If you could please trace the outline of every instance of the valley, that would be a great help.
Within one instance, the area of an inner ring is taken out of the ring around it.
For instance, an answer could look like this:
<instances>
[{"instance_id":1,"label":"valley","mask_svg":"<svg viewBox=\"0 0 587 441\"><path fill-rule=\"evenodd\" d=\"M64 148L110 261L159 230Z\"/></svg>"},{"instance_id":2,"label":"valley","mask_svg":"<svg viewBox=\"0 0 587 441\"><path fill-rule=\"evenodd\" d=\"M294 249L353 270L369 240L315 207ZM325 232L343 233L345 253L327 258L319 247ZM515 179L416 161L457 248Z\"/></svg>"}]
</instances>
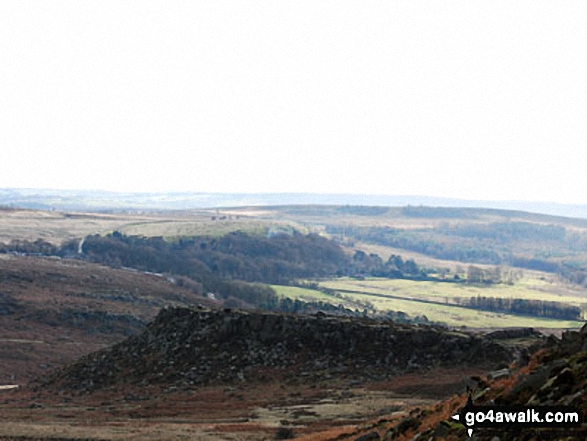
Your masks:
<instances>
[{"instance_id":1,"label":"valley","mask_svg":"<svg viewBox=\"0 0 587 441\"><path fill-rule=\"evenodd\" d=\"M0 209L0 393L0 440L110 440L143 439L262 440L285 439L351 441L373 431L389 439L411 439L415 432L390 438L395 426L425 409L440 409L439 400L460 400L466 387L496 369L526 372L536 349L550 350L584 325L587 308L587 246L587 220L486 209L429 209L424 207L268 206L166 211L59 212L12 208ZM506 328L506 338L491 335Z\"/></svg>"}]
</instances>

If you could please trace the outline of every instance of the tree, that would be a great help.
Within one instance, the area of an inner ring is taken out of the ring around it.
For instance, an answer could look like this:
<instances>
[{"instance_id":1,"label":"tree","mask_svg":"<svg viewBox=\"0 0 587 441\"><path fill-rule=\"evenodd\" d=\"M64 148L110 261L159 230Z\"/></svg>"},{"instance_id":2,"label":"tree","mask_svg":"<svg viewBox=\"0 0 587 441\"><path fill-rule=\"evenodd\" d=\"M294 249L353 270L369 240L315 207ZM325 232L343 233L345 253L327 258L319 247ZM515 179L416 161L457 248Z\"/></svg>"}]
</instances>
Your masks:
<instances>
[{"instance_id":1,"label":"tree","mask_svg":"<svg viewBox=\"0 0 587 441\"><path fill-rule=\"evenodd\" d=\"M482 283L484 280L484 272L482 268L471 265L468 267L467 274L467 282L470 283Z\"/></svg>"}]
</instances>

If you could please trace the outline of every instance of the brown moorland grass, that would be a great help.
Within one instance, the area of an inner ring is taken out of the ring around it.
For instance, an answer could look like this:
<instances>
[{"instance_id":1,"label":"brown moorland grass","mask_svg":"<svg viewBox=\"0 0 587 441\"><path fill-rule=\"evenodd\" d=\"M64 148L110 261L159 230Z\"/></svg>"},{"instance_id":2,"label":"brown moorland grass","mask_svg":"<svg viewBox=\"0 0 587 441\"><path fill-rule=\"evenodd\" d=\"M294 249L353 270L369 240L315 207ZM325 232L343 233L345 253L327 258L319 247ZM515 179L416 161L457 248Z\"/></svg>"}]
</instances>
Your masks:
<instances>
[{"instance_id":1,"label":"brown moorland grass","mask_svg":"<svg viewBox=\"0 0 587 441\"><path fill-rule=\"evenodd\" d=\"M363 386L350 387L346 382L333 379L318 384L299 382L295 386L273 381L251 385L213 386L171 392L162 387L129 388L123 387L115 391L99 391L88 395L48 394L30 388L0 393L0 437L75 438L110 440L176 440L183 439L220 440L272 440L280 428L290 428L300 440L328 440L348 432L360 421L394 421L411 408L432 405L436 400L454 392L449 389L437 389L434 396L421 397L396 393L396 386L418 390L435 378L446 384L464 375L474 375L478 371L459 368L435 370L423 375L410 374L386 383L369 382Z\"/></svg>"},{"instance_id":2,"label":"brown moorland grass","mask_svg":"<svg viewBox=\"0 0 587 441\"><path fill-rule=\"evenodd\" d=\"M200 304L210 307L217 307L216 303L196 293L173 284L164 277L121 269L115 269L82 261L62 259L5 255L0 255L0 299L4 313L0 315L0 384L22 384L33 377L70 362L85 354L112 344L137 331L154 318L161 308L167 305L184 306Z\"/></svg>"},{"instance_id":3,"label":"brown moorland grass","mask_svg":"<svg viewBox=\"0 0 587 441\"><path fill-rule=\"evenodd\" d=\"M77 239L94 234L106 234L116 231L129 235L136 235L149 237L160 236L170 240L175 240L181 237L206 236L219 236L235 231L242 231L252 234L265 234L268 230L283 231L292 231L293 227L301 231L307 231L302 225L294 222L260 218L254 216L225 214L219 215L213 210L185 211L187 212L169 211L142 213L73 213L18 209L0 211L0 243L8 243L14 239L33 241L39 239L58 245L70 239Z\"/></svg>"}]
</instances>

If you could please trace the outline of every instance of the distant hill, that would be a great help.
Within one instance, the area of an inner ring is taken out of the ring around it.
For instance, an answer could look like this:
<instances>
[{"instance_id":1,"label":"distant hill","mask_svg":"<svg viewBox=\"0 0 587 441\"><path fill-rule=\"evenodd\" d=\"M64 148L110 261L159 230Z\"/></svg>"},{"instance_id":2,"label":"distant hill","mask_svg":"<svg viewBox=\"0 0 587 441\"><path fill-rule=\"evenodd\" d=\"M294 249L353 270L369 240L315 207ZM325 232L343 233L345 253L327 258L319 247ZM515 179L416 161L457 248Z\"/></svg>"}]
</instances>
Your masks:
<instances>
[{"instance_id":1,"label":"distant hill","mask_svg":"<svg viewBox=\"0 0 587 441\"><path fill-rule=\"evenodd\" d=\"M187 192L147 193L121 193L98 190L19 189L5 188L0 190L0 206L50 210L80 211L165 210L182 210L204 208L248 206L307 205L415 206L481 208L487 208L522 211L577 218L587 218L587 205L562 204L546 202L516 201L486 201L423 196L335 194L288 193L209 193Z\"/></svg>"}]
</instances>

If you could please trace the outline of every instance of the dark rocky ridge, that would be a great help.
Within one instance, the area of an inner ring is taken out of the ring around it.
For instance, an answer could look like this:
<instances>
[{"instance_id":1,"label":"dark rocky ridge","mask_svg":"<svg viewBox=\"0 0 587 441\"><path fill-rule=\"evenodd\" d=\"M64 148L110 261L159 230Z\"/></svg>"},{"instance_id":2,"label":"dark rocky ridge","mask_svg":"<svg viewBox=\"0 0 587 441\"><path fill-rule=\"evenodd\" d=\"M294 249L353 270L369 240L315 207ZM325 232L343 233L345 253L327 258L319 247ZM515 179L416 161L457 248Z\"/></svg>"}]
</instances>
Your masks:
<instances>
[{"instance_id":1,"label":"dark rocky ridge","mask_svg":"<svg viewBox=\"0 0 587 441\"><path fill-rule=\"evenodd\" d=\"M328 379L333 377L354 380L380 379L407 371L415 371L437 366L469 365L495 367L512 361L512 352L490 339L436 327L405 325L371 320L334 317L321 314L310 316L224 310L223 311L181 308L168 308L162 310L145 331L110 348L90 354L68 368L58 371L43 383L50 389L71 389L86 392L123 384L141 386L157 384L167 387L187 387L205 384L263 381L263 375L276 376L285 381L305 378L311 381Z\"/></svg>"},{"instance_id":2,"label":"dark rocky ridge","mask_svg":"<svg viewBox=\"0 0 587 441\"><path fill-rule=\"evenodd\" d=\"M507 373L494 378L490 375L485 379L479 377L470 379L474 384L472 397L475 405L510 406L571 406L578 410L582 419L581 427L565 428L533 428L524 426L502 425L496 437L495 430L476 428L473 438L480 441L537 441L548 440L583 441L587 439L587 324L579 332L567 331L563 333L561 339L551 336L543 347L531 355L528 365L512 370L504 369ZM436 440L459 441L467 438L465 426L449 418L445 419L447 415L453 415L466 404L467 395L463 394L459 397L452 397L429 408L413 409L406 418L388 425L370 425L365 436L375 435L368 439L389 441L396 440ZM357 441L363 438L350 434L339 439ZM520 330L516 333L526 333L531 332ZM501 330L497 336L505 335ZM361 428L358 433L367 431Z\"/></svg>"}]
</instances>

